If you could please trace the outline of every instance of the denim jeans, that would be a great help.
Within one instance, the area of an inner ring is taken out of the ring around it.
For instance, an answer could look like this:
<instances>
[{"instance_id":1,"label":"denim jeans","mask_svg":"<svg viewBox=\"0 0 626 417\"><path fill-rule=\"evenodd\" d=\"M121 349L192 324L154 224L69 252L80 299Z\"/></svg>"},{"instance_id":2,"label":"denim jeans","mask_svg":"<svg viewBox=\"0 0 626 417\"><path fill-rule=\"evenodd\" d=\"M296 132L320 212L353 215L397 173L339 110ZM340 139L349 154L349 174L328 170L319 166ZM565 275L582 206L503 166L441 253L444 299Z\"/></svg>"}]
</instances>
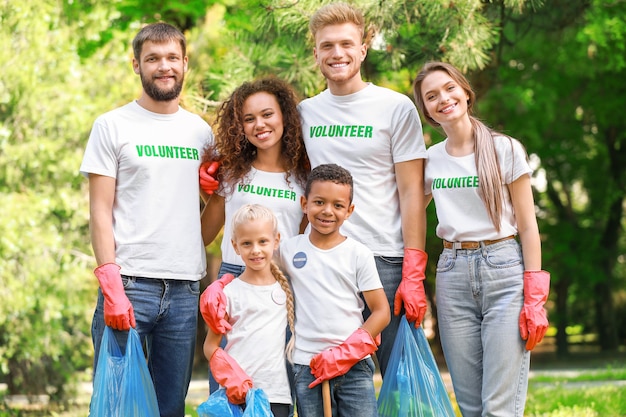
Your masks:
<instances>
[{"instance_id":1,"label":"denim jeans","mask_svg":"<svg viewBox=\"0 0 626 417\"><path fill-rule=\"evenodd\" d=\"M378 362L381 374L384 376L389 359L399 327L401 318L404 313L404 307L398 316L393 315L394 307L394 301L395 295L402 278L402 271L403 257L397 257L375 256L376 265L383 287L385 293L390 306L391 316L391 321L381 333L381 343L376 353L376 358ZM370 312L366 305L363 316L366 321L369 316Z\"/></svg>"},{"instance_id":2,"label":"denim jeans","mask_svg":"<svg viewBox=\"0 0 626 417\"><path fill-rule=\"evenodd\" d=\"M378 412L373 377L375 366L372 358L367 358L357 363L344 375L329 380L332 407L333 411L333 417L378 417ZM307 386L315 380L308 365L293 364L296 393L296 405L298 417L323 417L322 383L311 389Z\"/></svg>"},{"instance_id":3,"label":"denim jeans","mask_svg":"<svg viewBox=\"0 0 626 417\"><path fill-rule=\"evenodd\" d=\"M195 348L198 312L199 282L131 277L122 276L125 292L133 306L136 322L136 327L147 354L147 362L155 389L161 417L184 417L185 400L191 378ZM99 289L97 304L92 324L92 338L95 350L94 369L96 369L100 346L104 329L103 296ZM121 347L125 346L127 333L115 331L116 337Z\"/></svg>"},{"instance_id":4,"label":"denim jeans","mask_svg":"<svg viewBox=\"0 0 626 417\"><path fill-rule=\"evenodd\" d=\"M436 288L438 312L438 322L444 355L450 372L458 405L464 417L493 416L523 416L526 397L530 357L519 331L519 318L523 302L523 260L520 246L516 240L507 240L473 250L444 249L439 258L437 266Z\"/></svg>"}]
</instances>

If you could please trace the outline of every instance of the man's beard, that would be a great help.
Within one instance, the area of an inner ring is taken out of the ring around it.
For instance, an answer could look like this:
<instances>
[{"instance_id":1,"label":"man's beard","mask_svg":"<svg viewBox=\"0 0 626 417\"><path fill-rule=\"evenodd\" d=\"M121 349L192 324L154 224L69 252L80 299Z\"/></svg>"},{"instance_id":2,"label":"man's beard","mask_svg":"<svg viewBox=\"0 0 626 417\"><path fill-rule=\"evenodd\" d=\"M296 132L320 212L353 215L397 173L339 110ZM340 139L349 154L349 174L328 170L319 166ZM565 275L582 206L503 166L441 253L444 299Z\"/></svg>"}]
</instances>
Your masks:
<instances>
[{"instance_id":1,"label":"man's beard","mask_svg":"<svg viewBox=\"0 0 626 417\"><path fill-rule=\"evenodd\" d=\"M140 73L140 76L143 88L147 95L156 101L172 101L178 97L182 89L184 79L184 75L180 80L176 80L175 84L172 88L167 90L163 90L158 87L155 82L146 78L143 73Z\"/></svg>"}]
</instances>

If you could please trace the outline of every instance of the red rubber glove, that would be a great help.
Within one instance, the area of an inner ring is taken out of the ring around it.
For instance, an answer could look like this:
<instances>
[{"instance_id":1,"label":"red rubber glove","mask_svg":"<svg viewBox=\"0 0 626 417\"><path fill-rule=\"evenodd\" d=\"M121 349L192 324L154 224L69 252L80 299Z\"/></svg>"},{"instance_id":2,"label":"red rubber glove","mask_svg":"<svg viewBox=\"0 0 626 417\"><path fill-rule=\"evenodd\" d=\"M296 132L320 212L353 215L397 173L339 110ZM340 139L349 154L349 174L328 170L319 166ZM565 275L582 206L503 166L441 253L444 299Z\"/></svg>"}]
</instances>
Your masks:
<instances>
[{"instance_id":1,"label":"red rubber glove","mask_svg":"<svg viewBox=\"0 0 626 417\"><path fill-rule=\"evenodd\" d=\"M394 315L400 315L403 302L408 322L415 322L415 328L420 326L427 310L427 301L423 282L425 278L425 272L428 256L425 252L419 249L405 248L402 270L402 279L395 296L394 305Z\"/></svg>"},{"instance_id":2,"label":"red rubber glove","mask_svg":"<svg viewBox=\"0 0 626 417\"><path fill-rule=\"evenodd\" d=\"M121 267L114 263L107 263L95 268L94 273L99 282L101 290L104 296L104 314L105 324L117 330L128 330L132 327L136 327L133 307L125 293L120 272Z\"/></svg>"},{"instance_id":3,"label":"red rubber glove","mask_svg":"<svg viewBox=\"0 0 626 417\"><path fill-rule=\"evenodd\" d=\"M225 319L227 300L223 290L225 286L235 279L234 275L230 274L224 274L221 278L215 281L205 289L200 298L200 309L203 319L212 331L217 334L224 334L233 328Z\"/></svg>"},{"instance_id":4,"label":"red rubber glove","mask_svg":"<svg viewBox=\"0 0 626 417\"><path fill-rule=\"evenodd\" d=\"M318 354L312 358L310 364L311 372L317 379L310 384L308 388L312 388L326 380L328 380L345 374L358 362L367 356L375 352L380 341L380 338L374 339L367 330L360 328L353 333L340 345L326 350Z\"/></svg>"},{"instance_id":5,"label":"red rubber glove","mask_svg":"<svg viewBox=\"0 0 626 417\"><path fill-rule=\"evenodd\" d=\"M219 384L225 387L227 396L229 401L234 404L241 404L245 402L247 392L251 389L253 385L251 379L240 366L234 358L233 358L221 348L218 348L211 357L209 363L212 375Z\"/></svg>"},{"instance_id":6,"label":"red rubber glove","mask_svg":"<svg viewBox=\"0 0 626 417\"><path fill-rule=\"evenodd\" d=\"M548 297L550 286L550 274L542 270L540 271L524 271L524 304L520 315L519 322L520 332L522 339L527 341L526 345L526 349L530 351L542 340L547 330L549 325L546 312L544 305Z\"/></svg>"},{"instance_id":7,"label":"red rubber glove","mask_svg":"<svg viewBox=\"0 0 626 417\"><path fill-rule=\"evenodd\" d=\"M215 161L210 162L205 162L201 164L199 171L199 180L200 186L207 194L211 195L217 190L219 186L219 182L215 177L217 171L219 167L219 162Z\"/></svg>"}]
</instances>

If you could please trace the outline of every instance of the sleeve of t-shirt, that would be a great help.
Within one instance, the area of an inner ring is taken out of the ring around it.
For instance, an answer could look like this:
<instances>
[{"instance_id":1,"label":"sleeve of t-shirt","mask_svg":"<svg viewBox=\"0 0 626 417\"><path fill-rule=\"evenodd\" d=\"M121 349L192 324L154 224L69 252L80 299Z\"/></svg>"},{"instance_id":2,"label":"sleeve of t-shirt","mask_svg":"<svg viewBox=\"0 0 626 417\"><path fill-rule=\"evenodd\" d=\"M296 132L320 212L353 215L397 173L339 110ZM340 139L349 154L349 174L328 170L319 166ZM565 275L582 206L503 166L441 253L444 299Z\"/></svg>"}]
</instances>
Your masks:
<instances>
[{"instance_id":1,"label":"sleeve of t-shirt","mask_svg":"<svg viewBox=\"0 0 626 417\"><path fill-rule=\"evenodd\" d=\"M531 174L532 170L529 165L526 152L522 145L518 140L505 137L495 137L496 147L500 161L501 171L503 175L505 184L510 184L519 178L524 175Z\"/></svg>"},{"instance_id":2,"label":"sleeve of t-shirt","mask_svg":"<svg viewBox=\"0 0 626 417\"><path fill-rule=\"evenodd\" d=\"M426 158L426 151L420 118L414 105L409 101L410 106L401 106L398 117L393 120L394 125L393 130L394 132L391 141L393 162L397 163Z\"/></svg>"},{"instance_id":3,"label":"sleeve of t-shirt","mask_svg":"<svg viewBox=\"0 0 626 417\"><path fill-rule=\"evenodd\" d=\"M383 288L378 271L376 267L374 255L369 249L364 246L359 245L357 256L357 286L361 292Z\"/></svg>"},{"instance_id":4,"label":"sleeve of t-shirt","mask_svg":"<svg viewBox=\"0 0 626 417\"><path fill-rule=\"evenodd\" d=\"M91 173L116 178L118 165L117 154L110 134L105 122L101 119L97 119L92 128L80 169L80 173L87 177Z\"/></svg>"}]
</instances>

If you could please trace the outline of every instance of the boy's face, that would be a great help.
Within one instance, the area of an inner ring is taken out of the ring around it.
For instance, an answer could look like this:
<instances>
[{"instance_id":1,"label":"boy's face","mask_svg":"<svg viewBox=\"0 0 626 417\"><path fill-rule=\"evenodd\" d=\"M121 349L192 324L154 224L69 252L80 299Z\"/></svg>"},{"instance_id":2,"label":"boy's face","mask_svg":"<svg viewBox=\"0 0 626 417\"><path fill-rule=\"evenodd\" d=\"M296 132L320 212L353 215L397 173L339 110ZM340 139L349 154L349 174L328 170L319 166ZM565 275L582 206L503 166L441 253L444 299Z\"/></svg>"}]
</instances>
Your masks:
<instances>
[{"instance_id":1,"label":"boy's face","mask_svg":"<svg viewBox=\"0 0 626 417\"><path fill-rule=\"evenodd\" d=\"M311 184L310 193L301 200L302 208L307 217L312 229L311 233L316 232L323 235L329 235L334 233L338 233L340 227L346 219L348 219L354 210L354 206L350 200L350 186L346 184L340 184L330 181L316 181Z\"/></svg>"}]
</instances>

